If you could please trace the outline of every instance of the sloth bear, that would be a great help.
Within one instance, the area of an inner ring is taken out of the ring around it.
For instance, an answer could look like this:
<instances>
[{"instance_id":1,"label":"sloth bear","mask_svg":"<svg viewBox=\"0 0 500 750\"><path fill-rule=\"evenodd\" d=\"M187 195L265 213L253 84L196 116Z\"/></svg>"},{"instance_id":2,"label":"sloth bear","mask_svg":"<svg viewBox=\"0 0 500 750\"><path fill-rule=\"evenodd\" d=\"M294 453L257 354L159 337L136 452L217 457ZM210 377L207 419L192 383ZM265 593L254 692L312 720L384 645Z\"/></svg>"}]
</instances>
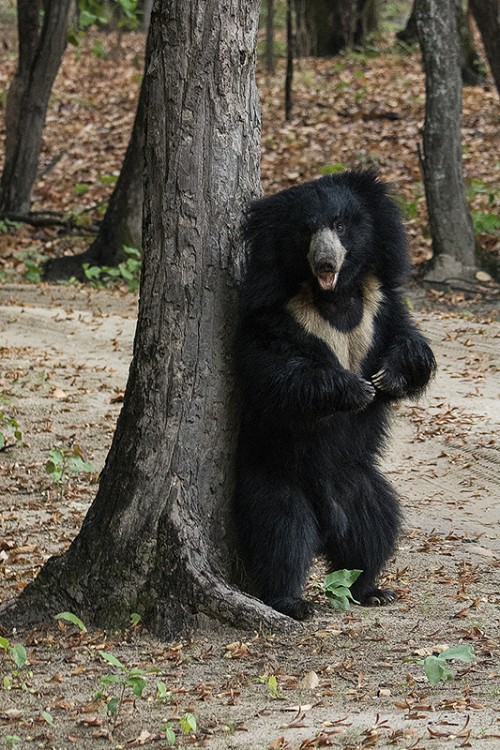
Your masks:
<instances>
[{"instance_id":1,"label":"sloth bear","mask_svg":"<svg viewBox=\"0 0 500 750\"><path fill-rule=\"evenodd\" d=\"M354 598L363 605L383 605L395 601L395 592L377 587L375 579L394 550L402 522L398 498L377 465L389 427L391 403L404 397L416 397L425 389L437 365L430 347L413 322L398 290L410 270L407 244L398 209L373 171L351 171L298 185L252 203L243 226L249 258L241 292L240 322L236 339L236 372L241 394L241 423L238 443L234 508L241 554L253 592L267 605L299 621L311 615L315 607L301 596L313 558L324 554L331 571L344 568L363 570L351 590Z\"/></svg>"}]
</instances>

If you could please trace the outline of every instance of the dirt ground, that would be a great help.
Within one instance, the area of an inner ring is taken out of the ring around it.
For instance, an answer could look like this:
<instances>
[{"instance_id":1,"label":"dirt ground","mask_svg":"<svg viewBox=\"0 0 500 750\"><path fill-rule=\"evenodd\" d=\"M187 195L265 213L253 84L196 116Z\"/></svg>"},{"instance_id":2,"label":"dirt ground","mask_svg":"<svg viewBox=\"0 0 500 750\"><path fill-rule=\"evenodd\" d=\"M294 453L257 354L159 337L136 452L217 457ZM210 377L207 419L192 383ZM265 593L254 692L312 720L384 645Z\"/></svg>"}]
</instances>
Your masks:
<instances>
[{"instance_id":1,"label":"dirt ground","mask_svg":"<svg viewBox=\"0 0 500 750\"><path fill-rule=\"evenodd\" d=\"M124 633L80 632L76 626L59 624L24 635L2 632L9 642L0 654L0 748L107 748L187 746L249 750L306 750L314 747L435 749L468 747L487 750L500 747L499 580L499 400L498 361L500 325L492 319L491 311L445 306L439 296L418 292L416 315L435 348L440 370L426 398L416 404L404 404L395 409L394 436L385 463L387 475L400 491L406 513L406 529L398 551L387 572L386 581L398 590L399 602L385 609L333 611L317 588L320 570L312 575L309 594L318 602L318 615L292 636L205 627L176 645L153 640L136 625ZM132 295L67 286L7 284L0 286L0 411L17 418L23 441L0 453L0 601L10 598L30 580L47 557L63 550L74 536L95 493L97 478L111 441L130 362L137 302ZM444 646L473 645L476 657L473 663L452 662L453 679L431 687L418 660ZM96 473L77 473L56 486L44 468L52 448L77 444ZM111 674L124 681L133 667L142 670L146 684L140 697L129 686L100 679ZM26 646L27 663L16 664L11 649L21 642ZM111 698L122 698L117 716L108 716ZM99 651L112 653L125 668L105 662Z\"/></svg>"}]
</instances>

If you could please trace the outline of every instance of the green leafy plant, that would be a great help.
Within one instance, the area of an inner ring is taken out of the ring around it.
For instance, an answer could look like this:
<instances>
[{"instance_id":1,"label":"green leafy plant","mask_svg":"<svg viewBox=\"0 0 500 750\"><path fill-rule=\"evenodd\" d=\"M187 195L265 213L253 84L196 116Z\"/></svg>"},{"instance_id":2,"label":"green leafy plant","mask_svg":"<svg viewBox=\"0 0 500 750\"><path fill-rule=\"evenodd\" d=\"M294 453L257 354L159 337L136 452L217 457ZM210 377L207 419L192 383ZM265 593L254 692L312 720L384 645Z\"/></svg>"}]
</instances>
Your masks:
<instances>
[{"instance_id":1,"label":"green leafy plant","mask_svg":"<svg viewBox=\"0 0 500 750\"><path fill-rule=\"evenodd\" d=\"M125 695L128 690L136 697L142 697L143 691L147 684L147 678L148 672L140 668L129 668L125 665L115 656L108 652L100 651L98 652L102 659L119 671L101 676L101 683L106 686L113 685L117 686L119 692L118 696L114 696L108 697L107 704L108 715L113 718L113 722L115 726Z\"/></svg>"},{"instance_id":2,"label":"green leafy plant","mask_svg":"<svg viewBox=\"0 0 500 750\"><path fill-rule=\"evenodd\" d=\"M195 716L191 713L187 713L179 719L179 724L183 733L186 735L194 734L197 730L197 722Z\"/></svg>"},{"instance_id":3,"label":"green leafy plant","mask_svg":"<svg viewBox=\"0 0 500 750\"><path fill-rule=\"evenodd\" d=\"M21 743L21 738L17 735L6 735L5 739L5 743L6 747L10 750L16 750L19 746L20 741Z\"/></svg>"},{"instance_id":4,"label":"green leafy plant","mask_svg":"<svg viewBox=\"0 0 500 750\"><path fill-rule=\"evenodd\" d=\"M500 231L500 217L496 214L490 213L486 213L476 210L472 210L471 215L475 234L489 234L493 235Z\"/></svg>"},{"instance_id":5,"label":"green leafy plant","mask_svg":"<svg viewBox=\"0 0 500 750\"><path fill-rule=\"evenodd\" d=\"M447 681L454 678L454 674L448 666L448 662L456 660L468 663L475 661L475 654L472 645L462 645L449 648L436 655L431 655L422 660L416 662L422 665L429 682L433 687L442 681Z\"/></svg>"},{"instance_id":6,"label":"green leafy plant","mask_svg":"<svg viewBox=\"0 0 500 750\"><path fill-rule=\"evenodd\" d=\"M86 627L81 619L74 614L70 612L63 612L55 615L54 619L68 622L78 627L81 632L84 633L88 632Z\"/></svg>"},{"instance_id":7,"label":"green leafy plant","mask_svg":"<svg viewBox=\"0 0 500 750\"><path fill-rule=\"evenodd\" d=\"M336 610L341 611L345 611L350 609L350 601L357 603L350 592L350 588L362 572L361 570L350 570L342 569L328 574L324 579L322 589L332 607Z\"/></svg>"},{"instance_id":8,"label":"green leafy plant","mask_svg":"<svg viewBox=\"0 0 500 750\"><path fill-rule=\"evenodd\" d=\"M197 730L197 721L195 717L192 713L187 713L178 719L180 731L186 736L195 734ZM161 731L165 732L165 738L169 746L175 745L177 738L173 722L169 721L161 725Z\"/></svg>"},{"instance_id":9,"label":"green leafy plant","mask_svg":"<svg viewBox=\"0 0 500 750\"><path fill-rule=\"evenodd\" d=\"M0 234L5 234L22 226L17 222L10 221L9 219L0 219Z\"/></svg>"},{"instance_id":10,"label":"green leafy plant","mask_svg":"<svg viewBox=\"0 0 500 750\"><path fill-rule=\"evenodd\" d=\"M123 250L127 257L116 266L93 266L86 263L82 267L86 278L95 286L99 288L112 285L114 282L119 281L125 282L129 292L135 292L139 288L140 278L141 258L140 251L135 248L124 246Z\"/></svg>"},{"instance_id":11,"label":"green leafy plant","mask_svg":"<svg viewBox=\"0 0 500 750\"><path fill-rule=\"evenodd\" d=\"M41 264L45 257L39 253L35 247L30 247L24 250L14 253L14 258L22 264L23 270L21 271L23 278L32 283L39 283L42 279L42 273Z\"/></svg>"},{"instance_id":12,"label":"green leafy plant","mask_svg":"<svg viewBox=\"0 0 500 750\"><path fill-rule=\"evenodd\" d=\"M49 459L45 465L46 472L55 484L62 485L69 475L74 475L85 472L90 473L95 471L93 465L83 459L82 450L77 444L70 448L62 447L53 448L49 452Z\"/></svg>"},{"instance_id":13,"label":"green leafy plant","mask_svg":"<svg viewBox=\"0 0 500 750\"><path fill-rule=\"evenodd\" d=\"M168 690L166 684L159 680L156 685L156 698L158 702L170 702L172 699L172 692Z\"/></svg>"},{"instance_id":14,"label":"green leafy plant","mask_svg":"<svg viewBox=\"0 0 500 750\"><path fill-rule=\"evenodd\" d=\"M22 442L22 434L19 428L19 425L16 419L3 411L0 411L0 452L15 445Z\"/></svg>"},{"instance_id":15,"label":"green leafy plant","mask_svg":"<svg viewBox=\"0 0 500 750\"><path fill-rule=\"evenodd\" d=\"M269 696L273 699L279 699L283 697L277 679L275 675L265 676L256 678L256 681L266 685Z\"/></svg>"},{"instance_id":16,"label":"green leafy plant","mask_svg":"<svg viewBox=\"0 0 500 750\"><path fill-rule=\"evenodd\" d=\"M17 667L8 674L4 675L2 685L3 689L10 690L17 679L22 690L26 688L23 672L28 662L27 654L23 645L19 643L12 646L7 638L0 636L0 648L8 659Z\"/></svg>"},{"instance_id":17,"label":"green leafy plant","mask_svg":"<svg viewBox=\"0 0 500 750\"><path fill-rule=\"evenodd\" d=\"M165 738L169 746L175 745L176 739L176 735L171 722L168 722L161 725L161 731L165 732Z\"/></svg>"}]
</instances>

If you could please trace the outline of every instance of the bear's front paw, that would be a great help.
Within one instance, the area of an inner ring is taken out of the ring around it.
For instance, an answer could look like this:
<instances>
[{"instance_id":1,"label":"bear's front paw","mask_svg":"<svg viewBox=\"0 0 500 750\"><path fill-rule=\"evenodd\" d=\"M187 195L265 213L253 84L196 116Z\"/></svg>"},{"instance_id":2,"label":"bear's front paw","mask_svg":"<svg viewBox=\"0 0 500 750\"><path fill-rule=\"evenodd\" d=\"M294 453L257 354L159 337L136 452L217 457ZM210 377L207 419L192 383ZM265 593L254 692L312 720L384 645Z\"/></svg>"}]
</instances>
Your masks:
<instances>
[{"instance_id":1,"label":"bear's front paw","mask_svg":"<svg viewBox=\"0 0 500 750\"><path fill-rule=\"evenodd\" d=\"M400 373L394 371L389 364L378 371L371 379L372 382L375 388L394 398L402 398L405 394L408 388L408 384L406 378Z\"/></svg>"},{"instance_id":2,"label":"bear's front paw","mask_svg":"<svg viewBox=\"0 0 500 750\"><path fill-rule=\"evenodd\" d=\"M370 591L359 601L362 606L383 606L394 603L397 599L397 595L395 591L390 589L383 589L375 588Z\"/></svg>"},{"instance_id":3,"label":"bear's front paw","mask_svg":"<svg viewBox=\"0 0 500 750\"><path fill-rule=\"evenodd\" d=\"M410 340L393 348L388 354L379 370L371 379L374 386L379 390L391 397L397 399L404 397L416 397L422 393L428 384L436 369L436 362L432 351L425 339Z\"/></svg>"},{"instance_id":4,"label":"bear's front paw","mask_svg":"<svg viewBox=\"0 0 500 750\"><path fill-rule=\"evenodd\" d=\"M294 597L282 597L269 602L269 605L278 611L296 620L300 621L308 619L314 614L315 608L313 603L302 598Z\"/></svg>"},{"instance_id":5,"label":"bear's front paw","mask_svg":"<svg viewBox=\"0 0 500 750\"><path fill-rule=\"evenodd\" d=\"M361 411L368 407L375 397L376 393L376 389L372 383L358 376L353 376L349 381L347 385L344 389L343 398L343 410L356 412Z\"/></svg>"}]
</instances>

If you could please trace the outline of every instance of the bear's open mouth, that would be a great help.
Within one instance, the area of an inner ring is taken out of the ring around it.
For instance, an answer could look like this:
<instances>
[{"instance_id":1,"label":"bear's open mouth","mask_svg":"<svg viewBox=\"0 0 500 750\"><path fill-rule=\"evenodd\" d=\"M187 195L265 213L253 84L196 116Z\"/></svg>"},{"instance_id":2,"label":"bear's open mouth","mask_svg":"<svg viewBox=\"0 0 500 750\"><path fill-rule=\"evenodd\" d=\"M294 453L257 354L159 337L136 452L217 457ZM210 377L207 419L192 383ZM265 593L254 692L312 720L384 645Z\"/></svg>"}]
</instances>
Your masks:
<instances>
[{"instance_id":1,"label":"bear's open mouth","mask_svg":"<svg viewBox=\"0 0 500 750\"><path fill-rule=\"evenodd\" d=\"M322 290L333 290L337 282L338 278L338 272L329 271L325 271L317 274L317 279L320 286Z\"/></svg>"}]
</instances>

